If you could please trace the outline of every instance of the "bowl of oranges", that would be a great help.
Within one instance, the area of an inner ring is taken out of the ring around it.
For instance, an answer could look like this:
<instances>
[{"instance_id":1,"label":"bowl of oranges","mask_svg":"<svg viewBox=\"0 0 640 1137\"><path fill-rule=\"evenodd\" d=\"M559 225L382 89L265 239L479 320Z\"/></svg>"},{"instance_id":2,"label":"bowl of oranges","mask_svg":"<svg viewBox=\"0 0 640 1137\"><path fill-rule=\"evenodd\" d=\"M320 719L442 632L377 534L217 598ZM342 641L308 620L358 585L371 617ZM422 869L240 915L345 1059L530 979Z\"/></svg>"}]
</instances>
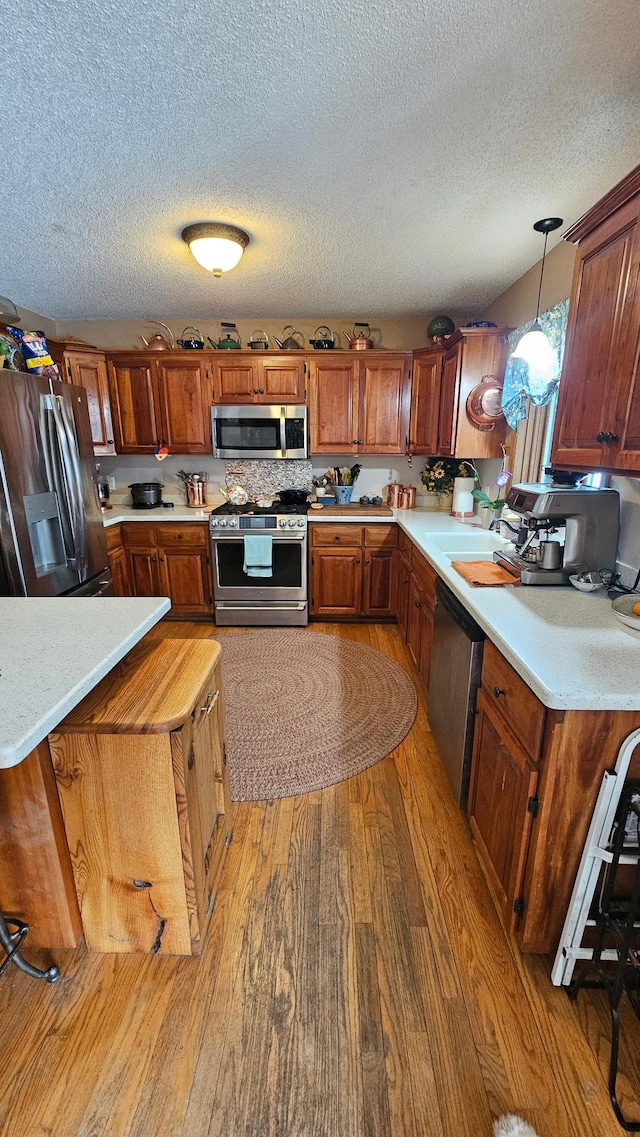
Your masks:
<instances>
[{"instance_id":1,"label":"bowl of oranges","mask_svg":"<svg viewBox=\"0 0 640 1137\"><path fill-rule=\"evenodd\" d=\"M618 619L628 626L640 631L640 597L636 592L631 594L621 595L612 602L612 609Z\"/></svg>"}]
</instances>

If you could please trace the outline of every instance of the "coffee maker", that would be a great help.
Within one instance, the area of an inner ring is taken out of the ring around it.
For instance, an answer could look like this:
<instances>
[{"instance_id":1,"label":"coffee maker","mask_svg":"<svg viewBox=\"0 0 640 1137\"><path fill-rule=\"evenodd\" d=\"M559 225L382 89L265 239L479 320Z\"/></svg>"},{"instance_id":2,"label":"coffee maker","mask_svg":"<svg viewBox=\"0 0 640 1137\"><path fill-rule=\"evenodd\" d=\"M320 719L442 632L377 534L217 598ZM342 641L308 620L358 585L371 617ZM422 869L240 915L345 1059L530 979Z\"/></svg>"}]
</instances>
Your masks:
<instances>
[{"instance_id":1,"label":"coffee maker","mask_svg":"<svg viewBox=\"0 0 640 1137\"><path fill-rule=\"evenodd\" d=\"M619 528L619 495L616 489L576 485L557 485L545 483L515 484L507 493L506 506L522 519L518 526L507 525L515 534L510 545L494 553L494 559L520 578L522 584L539 585L567 584L571 575L586 571L615 570Z\"/></svg>"}]
</instances>

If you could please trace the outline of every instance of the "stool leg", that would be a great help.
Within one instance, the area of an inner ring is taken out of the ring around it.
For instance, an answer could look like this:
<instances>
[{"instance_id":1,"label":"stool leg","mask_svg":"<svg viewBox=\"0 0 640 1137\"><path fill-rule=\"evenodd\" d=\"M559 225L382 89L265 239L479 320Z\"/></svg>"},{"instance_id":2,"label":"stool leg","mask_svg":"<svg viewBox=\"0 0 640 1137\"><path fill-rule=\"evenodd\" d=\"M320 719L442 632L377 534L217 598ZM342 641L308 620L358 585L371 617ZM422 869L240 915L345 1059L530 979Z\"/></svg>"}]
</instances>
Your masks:
<instances>
[{"instance_id":1,"label":"stool leg","mask_svg":"<svg viewBox=\"0 0 640 1137\"><path fill-rule=\"evenodd\" d=\"M28 931L28 926L20 921L11 921L17 928L16 933L11 933L4 915L0 911L0 944L6 952L6 958L0 967L0 974L10 962L14 962L18 968L33 978L44 979L49 983L55 983L61 975L57 966L52 966L46 970L41 970L31 965L22 957L19 948Z\"/></svg>"}]
</instances>

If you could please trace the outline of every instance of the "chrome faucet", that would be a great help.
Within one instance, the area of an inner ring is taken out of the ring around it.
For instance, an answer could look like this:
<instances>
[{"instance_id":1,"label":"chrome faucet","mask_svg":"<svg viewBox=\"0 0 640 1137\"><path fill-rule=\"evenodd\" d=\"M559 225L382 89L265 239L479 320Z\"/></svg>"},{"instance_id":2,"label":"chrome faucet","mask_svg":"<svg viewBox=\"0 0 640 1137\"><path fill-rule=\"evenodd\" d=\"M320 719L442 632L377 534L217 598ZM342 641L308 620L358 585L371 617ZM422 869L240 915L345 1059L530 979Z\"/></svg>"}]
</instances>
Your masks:
<instances>
[{"instance_id":1,"label":"chrome faucet","mask_svg":"<svg viewBox=\"0 0 640 1137\"><path fill-rule=\"evenodd\" d=\"M489 525L490 530L498 529L498 534L501 536L499 528L500 524L504 524L509 530L513 534L517 536L520 530L520 526L513 524L507 520L502 518L494 518Z\"/></svg>"}]
</instances>

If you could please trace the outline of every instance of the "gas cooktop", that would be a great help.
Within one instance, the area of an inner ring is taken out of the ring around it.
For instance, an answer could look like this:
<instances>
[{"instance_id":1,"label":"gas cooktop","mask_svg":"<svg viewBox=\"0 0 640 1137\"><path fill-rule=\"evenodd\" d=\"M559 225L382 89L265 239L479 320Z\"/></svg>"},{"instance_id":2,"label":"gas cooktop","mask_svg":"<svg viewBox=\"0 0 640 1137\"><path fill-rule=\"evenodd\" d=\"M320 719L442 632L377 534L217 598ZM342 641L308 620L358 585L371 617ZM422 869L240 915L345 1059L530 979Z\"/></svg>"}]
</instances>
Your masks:
<instances>
[{"instance_id":1,"label":"gas cooktop","mask_svg":"<svg viewBox=\"0 0 640 1137\"><path fill-rule=\"evenodd\" d=\"M306 514L309 509L309 503L287 505L279 501L274 501L270 507L261 507L251 501L243 505L234 505L230 503L225 503L211 511L211 515L279 515L294 515L301 516Z\"/></svg>"}]
</instances>

